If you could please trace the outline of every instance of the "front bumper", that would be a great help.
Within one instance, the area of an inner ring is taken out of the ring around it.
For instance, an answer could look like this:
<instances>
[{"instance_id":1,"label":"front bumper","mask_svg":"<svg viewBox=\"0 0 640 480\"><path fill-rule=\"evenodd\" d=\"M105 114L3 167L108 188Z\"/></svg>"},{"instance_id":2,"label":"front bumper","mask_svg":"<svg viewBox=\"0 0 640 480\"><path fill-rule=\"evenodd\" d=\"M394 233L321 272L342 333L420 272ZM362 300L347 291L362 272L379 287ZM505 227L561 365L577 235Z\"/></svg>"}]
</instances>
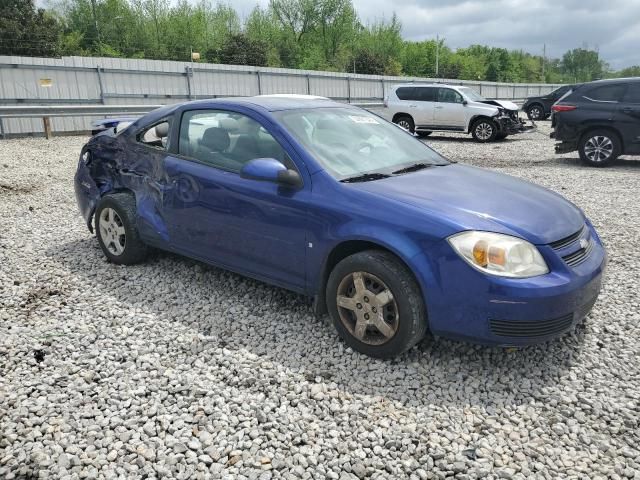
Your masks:
<instances>
[{"instance_id":1,"label":"front bumper","mask_svg":"<svg viewBox=\"0 0 640 480\"><path fill-rule=\"evenodd\" d=\"M528 125L526 121L518 117L515 119L509 116L503 116L496 119L500 129L500 133L511 135L525 133L531 133L537 130L537 126L533 120L530 120L530 125Z\"/></svg>"},{"instance_id":2,"label":"front bumper","mask_svg":"<svg viewBox=\"0 0 640 480\"><path fill-rule=\"evenodd\" d=\"M592 238L593 244L589 254L583 262L572 267L567 264L560 255L567 255L566 250L560 253L547 245L537 246L550 267L550 274L524 279L513 279L487 275L475 270L458 257L446 241L440 242L429 268L434 272L427 278L420 278L425 292L429 327L434 335L488 345L503 346L523 346L547 341L570 330L588 314L598 297L607 260L606 251L592 227L588 225L584 233Z\"/></svg>"}]
</instances>

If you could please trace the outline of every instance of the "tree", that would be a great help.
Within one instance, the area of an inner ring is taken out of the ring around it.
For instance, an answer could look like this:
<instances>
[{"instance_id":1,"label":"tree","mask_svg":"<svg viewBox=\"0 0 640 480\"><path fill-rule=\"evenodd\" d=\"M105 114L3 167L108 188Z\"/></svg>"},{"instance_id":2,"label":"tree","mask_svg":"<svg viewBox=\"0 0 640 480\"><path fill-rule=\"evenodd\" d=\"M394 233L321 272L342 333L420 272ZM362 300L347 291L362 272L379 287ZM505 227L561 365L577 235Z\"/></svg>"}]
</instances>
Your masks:
<instances>
[{"instance_id":1,"label":"tree","mask_svg":"<svg viewBox=\"0 0 640 480\"><path fill-rule=\"evenodd\" d=\"M61 32L61 28L55 16L44 10L35 7L33 0L0 0L0 55L11 55L40 56L44 57L55 56L59 54L59 39Z\"/></svg>"},{"instance_id":2,"label":"tree","mask_svg":"<svg viewBox=\"0 0 640 480\"><path fill-rule=\"evenodd\" d=\"M607 67L605 63L600 59L597 51L589 50L582 48L576 48L565 53L562 59L561 65L562 71L575 81L584 82L595 80L603 77Z\"/></svg>"},{"instance_id":3,"label":"tree","mask_svg":"<svg viewBox=\"0 0 640 480\"><path fill-rule=\"evenodd\" d=\"M376 54L368 50L360 50L356 52L354 59L354 68L356 73L365 74L372 74L383 75L385 72L385 64L383 58L378 54Z\"/></svg>"},{"instance_id":4,"label":"tree","mask_svg":"<svg viewBox=\"0 0 640 480\"><path fill-rule=\"evenodd\" d=\"M245 34L234 34L227 38L222 48L217 53L216 58L217 62L225 64L238 65L267 66L267 46L263 41L249 39ZM209 53L206 58L211 59L215 54Z\"/></svg>"}]
</instances>

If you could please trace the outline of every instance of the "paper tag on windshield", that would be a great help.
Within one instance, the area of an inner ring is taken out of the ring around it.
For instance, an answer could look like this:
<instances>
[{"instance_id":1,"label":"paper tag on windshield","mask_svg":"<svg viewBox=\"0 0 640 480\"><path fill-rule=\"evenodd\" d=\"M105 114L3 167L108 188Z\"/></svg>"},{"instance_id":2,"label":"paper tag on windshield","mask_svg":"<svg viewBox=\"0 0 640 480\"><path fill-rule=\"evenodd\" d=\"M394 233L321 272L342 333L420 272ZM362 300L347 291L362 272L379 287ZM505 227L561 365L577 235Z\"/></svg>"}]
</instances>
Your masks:
<instances>
[{"instance_id":1,"label":"paper tag on windshield","mask_svg":"<svg viewBox=\"0 0 640 480\"><path fill-rule=\"evenodd\" d=\"M378 122L375 118L371 117L361 116L349 116L349 117L353 122L363 124L378 124Z\"/></svg>"}]
</instances>

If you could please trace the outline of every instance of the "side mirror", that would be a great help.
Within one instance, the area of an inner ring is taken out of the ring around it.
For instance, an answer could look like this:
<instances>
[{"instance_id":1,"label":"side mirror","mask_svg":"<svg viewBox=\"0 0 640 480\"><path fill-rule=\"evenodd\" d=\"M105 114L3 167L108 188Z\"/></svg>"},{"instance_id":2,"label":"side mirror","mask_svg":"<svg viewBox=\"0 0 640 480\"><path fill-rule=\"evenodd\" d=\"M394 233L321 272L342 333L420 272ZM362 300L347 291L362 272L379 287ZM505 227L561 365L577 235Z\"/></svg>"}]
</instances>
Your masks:
<instances>
[{"instance_id":1,"label":"side mirror","mask_svg":"<svg viewBox=\"0 0 640 480\"><path fill-rule=\"evenodd\" d=\"M468 105L468 101L467 100L463 100L462 105L464 106Z\"/></svg>"},{"instance_id":2,"label":"side mirror","mask_svg":"<svg viewBox=\"0 0 640 480\"><path fill-rule=\"evenodd\" d=\"M280 161L272 158L259 158L250 161L244 165L240 172L242 178L260 181L266 181L276 183L285 186L296 188L302 187L302 180L297 171L287 169Z\"/></svg>"}]
</instances>

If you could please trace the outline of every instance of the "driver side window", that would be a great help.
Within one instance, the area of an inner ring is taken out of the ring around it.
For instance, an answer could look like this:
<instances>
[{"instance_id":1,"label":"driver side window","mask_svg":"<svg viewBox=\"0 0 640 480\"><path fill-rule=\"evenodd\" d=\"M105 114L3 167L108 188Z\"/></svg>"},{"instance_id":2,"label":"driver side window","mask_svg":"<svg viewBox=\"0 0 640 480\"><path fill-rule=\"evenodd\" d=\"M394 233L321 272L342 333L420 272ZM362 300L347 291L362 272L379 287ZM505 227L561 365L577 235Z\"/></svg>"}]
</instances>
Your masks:
<instances>
[{"instance_id":1,"label":"driver side window","mask_svg":"<svg viewBox=\"0 0 640 480\"><path fill-rule=\"evenodd\" d=\"M440 88L438 95L438 101L442 103L463 103L463 98L459 93L454 90L446 88Z\"/></svg>"},{"instance_id":2,"label":"driver side window","mask_svg":"<svg viewBox=\"0 0 640 480\"><path fill-rule=\"evenodd\" d=\"M184 113L181 120L178 153L183 156L189 157L217 168L238 173L247 162L259 158L273 158L280 161L290 169L292 164L284 150L271 134L264 129L261 124L247 116L238 113L218 110L193 110Z\"/></svg>"}]
</instances>

